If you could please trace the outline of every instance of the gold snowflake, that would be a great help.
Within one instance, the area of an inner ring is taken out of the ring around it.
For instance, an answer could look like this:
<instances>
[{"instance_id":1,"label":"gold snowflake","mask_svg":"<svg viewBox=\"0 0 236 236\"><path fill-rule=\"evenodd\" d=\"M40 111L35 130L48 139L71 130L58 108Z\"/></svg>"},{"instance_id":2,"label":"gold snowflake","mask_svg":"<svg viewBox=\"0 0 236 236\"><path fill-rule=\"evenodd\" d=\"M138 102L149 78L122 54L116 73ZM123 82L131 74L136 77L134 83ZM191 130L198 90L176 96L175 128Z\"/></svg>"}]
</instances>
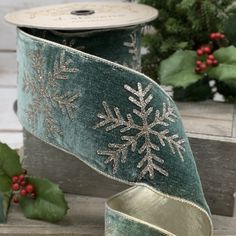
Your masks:
<instances>
[{"instance_id":1,"label":"gold snowflake","mask_svg":"<svg viewBox=\"0 0 236 236\"><path fill-rule=\"evenodd\" d=\"M39 120L39 116L42 115L44 118L43 124L47 135L48 136L62 135L61 127L57 121L54 117L56 108L60 111L62 115L67 115L69 119L73 119L76 109L77 111L76 101L80 96L78 92L73 92L69 91L62 94L57 91L58 82L68 79L69 74L78 72L78 69L73 67L73 63L71 59L67 60L65 55L65 51L61 51L55 59L53 66L52 71L48 73L45 72L44 66L46 62L45 58L42 53L43 49L41 50L37 50L29 54L30 62L31 67L32 66L33 74L25 73L24 78L24 91L32 95L32 101L29 105L26 111L29 120L34 128Z\"/></svg>"},{"instance_id":2,"label":"gold snowflake","mask_svg":"<svg viewBox=\"0 0 236 236\"><path fill-rule=\"evenodd\" d=\"M171 134L168 128L170 124L175 122L177 118L176 114L174 113L174 109L170 104L162 103L162 112L155 110L155 115L154 119L150 124L150 116L154 111L154 107L148 106L153 98L152 94L149 94L152 86L150 83L144 90L140 82L137 84L138 90L133 89L128 84L123 87L133 95L129 97L129 101L133 103L137 108L133 110L133 114L141 119L142 125L136 124L131 114L127 114L125 119L122 115L119 108L115 107L113 112L105 100L103 103L105 113L100 113L96 116L102 120L94 127L97 128L105 127L106 132L109 132L117 128L119 128L122 135L120 138L122 142L120 143L108 143L108 150L97 150L98 155L107 156L105 163L107 164L112 163L113 167L113 174L115 174L118 170L120 163L125 163L127 160L129 151L136 152L142 157L136 168L141 169L138 179L142 179L147 173L152 180L156 171L168 177L168 172L159 166L164 163L163 159L157 155L157 152L167 144L173 155L177 153L183 162L184 159L182 154L185 150L183 146L184 140L180 138L178 134ZM128 136L127 131L137 130L137 134ZM139 144L140 148L136 148Z\"/></svg>"}]
</instances>

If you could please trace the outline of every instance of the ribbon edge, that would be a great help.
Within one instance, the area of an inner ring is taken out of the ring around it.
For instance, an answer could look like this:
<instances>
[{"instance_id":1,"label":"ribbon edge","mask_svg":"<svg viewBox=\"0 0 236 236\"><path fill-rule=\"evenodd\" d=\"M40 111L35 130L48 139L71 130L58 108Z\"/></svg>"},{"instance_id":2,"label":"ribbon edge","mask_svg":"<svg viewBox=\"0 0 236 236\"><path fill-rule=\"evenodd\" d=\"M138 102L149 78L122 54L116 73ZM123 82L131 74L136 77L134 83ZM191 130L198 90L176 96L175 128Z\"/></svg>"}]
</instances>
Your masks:
<instances>
[{"instance_id":1,"label":"ribbon edge","mask_svg":"<svg viewBox=\"0 0 236 236\"><path fill-rule=\"evenodd\" d=\"M169 236L177 236L167 230L161 228L150 223L146 222L143 220L136 220L136 218L126 214L120 211L113 209L109 204L110 202L116 198L120 197L121 195L134 189L141 186L146 188L159 195L160 196L186 204L198 210L204 214L208 220L209 222L210 228L210 232L209 236L213 236L213 224L211 218L206 210L200 206L190 201L174 196L164 193L144 183L133 183L134 186L133 186L114 195L107 199L107 201L105 203L106 208L114 212L119 215L124 216L130 220L135 222L139 222L148 226L149 227L156 229L168 235ZM111 177L110 177L111 179L113 178Z\"/></svg>"}]
</instances>

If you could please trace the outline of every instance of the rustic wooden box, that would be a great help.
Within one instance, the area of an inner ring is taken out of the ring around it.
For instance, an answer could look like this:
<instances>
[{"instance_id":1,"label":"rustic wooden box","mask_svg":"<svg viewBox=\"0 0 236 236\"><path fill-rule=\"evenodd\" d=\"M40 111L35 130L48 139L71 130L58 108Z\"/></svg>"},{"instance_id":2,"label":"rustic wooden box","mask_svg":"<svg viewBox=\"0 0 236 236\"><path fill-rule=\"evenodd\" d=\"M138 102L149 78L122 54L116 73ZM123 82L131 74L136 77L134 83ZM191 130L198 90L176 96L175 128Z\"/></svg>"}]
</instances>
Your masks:
<instances>
[{"instance_id":1,"label":"rustic wooden box","mask_svg":"<svg viewBox=\"0 0 236 236\"><path fill-rule=\"evenodd\" d=\"M213 214L232 216L234 207L234 194L236 191L236 151L235 106L231 104L225 104L210 102L204 102L200 103L177 103L182 115L185 128L189 137L192 148L197 164L206 197ZM84 163L72 156L56 149L39 140L24 130L24 164L31 174L46 177L59 184L64 191L69 193L99 197L108 197L128 187L128 186L109 179L99 174L85 165Z\"/></svg>"}]
</instances>

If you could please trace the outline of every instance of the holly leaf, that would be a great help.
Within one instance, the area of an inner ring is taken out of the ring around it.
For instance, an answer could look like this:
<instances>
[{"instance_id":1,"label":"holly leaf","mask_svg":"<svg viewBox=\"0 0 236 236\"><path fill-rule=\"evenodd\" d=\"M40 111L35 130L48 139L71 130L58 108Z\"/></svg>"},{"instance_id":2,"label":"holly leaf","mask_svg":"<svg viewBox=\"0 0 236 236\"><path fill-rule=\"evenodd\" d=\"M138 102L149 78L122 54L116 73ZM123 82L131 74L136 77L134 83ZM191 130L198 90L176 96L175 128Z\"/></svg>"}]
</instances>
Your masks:
<instances>
[{"instance_id":1,"label":"holly leaf","mask_svg":"<svg viewBox=\"0 0 236 236\"><path fill-rule=\"evenodd\" d=\"M176 52L168 58L162 61L160 65L159 75L161 83L165 85L171 85L175 87L181 87L185 88L190 85L196 82L202 78L202 75L196 74L195 71L195 63L197 59L196 53L193 51L187 50L183 51L181 50Z\"/></svg>"},{"instance_id":2,"label":"holly leaf","mask_svg":"<svg viewBox=\"0 0 236 236\"><path fill-rule=\"evenodd\" d=\"M67 212L68 206L63 193L59 188L59 187L48 180L34 177L27 177L28 182L34 186L36 190L36 199L32 199L28 197L24 197L20 199L20 205L26 217L31 219L35 219L42 220L50 222L56 222L62 219Z\"/></svg>"},{"instance_id":3,"label":"holly leaf","mask_svg":"<svg viewBox=\"0 0 236 236\"><path fill-rule=\"evenodd\" d=\"M11 177L15 175L18 175L22 173L22 168L20 162L20 158L16 151L12 150L7 144L4 144L0 143L0 174L4 174L3 173L9 177Z\"/></svg>"},{"instance_id":4,"label":"holly leaf","mask_svg":"<svg viewBox=\"0 0 236 236\"><path fill-rule=\"evenodd\" d=\"M11 177L15 175L18 175L22 173L22 168L20 162L20 158L16 151L12 150L8 145L0 143L0 222L5 222L6 218L7 211L9 203L9 200L11 196Z\"/></svg>"},{"instance_id":5,"label":"holly leaf","mask_svg":"<svg viewBox=\"0 0 236 236\"><path fill-rule=\"evenodd\" d=\"M218 66L212 68L208 71L208 75L213 78L217 79L229 85L236 88L236 47L232 46L228 46L230 47L221 48L214 52L214 55L215 57L219 62Z\"/></svg>"},{"instance_id":6,"label":"holly leaf","mask_svg":"<svg viewBox=\"0 0 236 236\"><path fill-rule=\"evenodd\" d=\"M12 191L6 191L4 192L0 192L0 223L6 222L8 208L9 204L9 200L11 196Z\"/></svg>"}]
</instances>

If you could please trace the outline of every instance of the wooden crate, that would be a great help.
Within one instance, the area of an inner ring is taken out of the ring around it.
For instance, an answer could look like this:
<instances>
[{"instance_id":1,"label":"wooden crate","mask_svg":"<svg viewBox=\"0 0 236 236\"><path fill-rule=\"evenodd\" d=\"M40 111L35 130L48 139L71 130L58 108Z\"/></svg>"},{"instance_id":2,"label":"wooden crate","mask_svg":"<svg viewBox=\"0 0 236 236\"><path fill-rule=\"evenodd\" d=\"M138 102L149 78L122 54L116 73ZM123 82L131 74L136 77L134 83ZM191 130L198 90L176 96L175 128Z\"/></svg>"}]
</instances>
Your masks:
<instances>
[{"instance_id":1,"label":"wooden crate","mask_svg":"<svg viewBox=\"0 0 236 236\"><path fill-rule=\"evenodd\" d=\"M209 102L189 103L177 103L183 118L183 122L189 138L190 142L197 164L206 198L213 214L232 216L234 207L234 194L236 191L236 106L232 104L217 103L208 101Z\"/></svg>"}]
</instances>

